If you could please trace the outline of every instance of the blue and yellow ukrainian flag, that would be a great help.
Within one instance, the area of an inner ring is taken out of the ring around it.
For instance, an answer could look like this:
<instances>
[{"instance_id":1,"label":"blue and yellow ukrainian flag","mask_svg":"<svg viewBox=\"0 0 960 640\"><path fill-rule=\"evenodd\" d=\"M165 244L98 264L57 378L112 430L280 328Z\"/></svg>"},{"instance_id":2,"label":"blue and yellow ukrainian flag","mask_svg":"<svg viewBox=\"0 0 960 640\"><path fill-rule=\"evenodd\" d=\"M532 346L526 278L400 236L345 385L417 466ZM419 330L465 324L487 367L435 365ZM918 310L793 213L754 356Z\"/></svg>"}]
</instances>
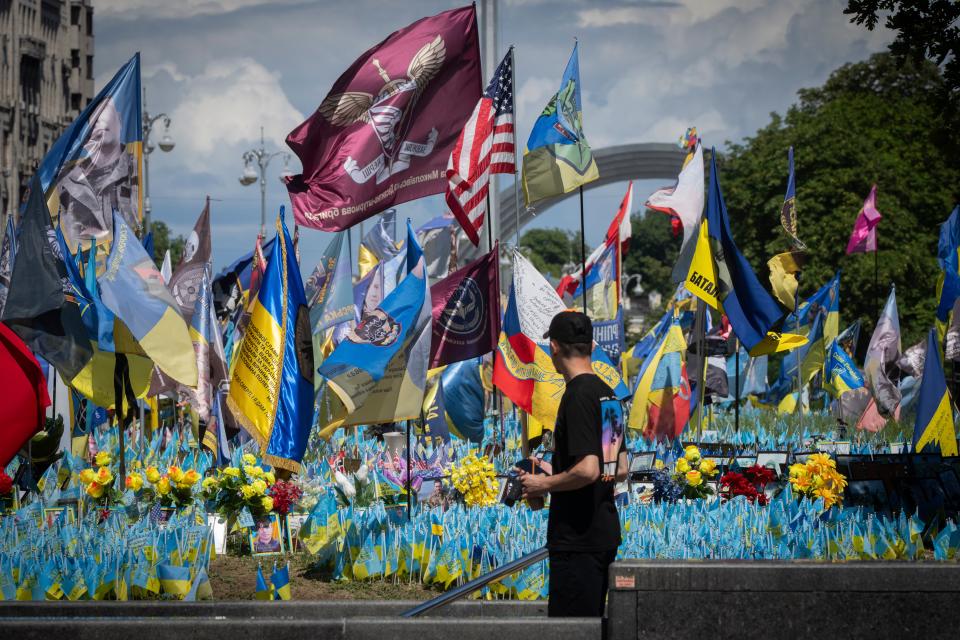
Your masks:
<instances>
[{"instance_id":1,"label":"blue and yellow ukrainian flag","mask_svg":"<svg viewBox=\"0 0 960 640\"><path fill-rule=\"evenodd\" d=\"M853 360L835 339L829 349L826 358L824 384L825 389L837 398L848 392L861 388L865 384L863 376Z\"/></svg>"},{"instance_id":2,"label":"blue and yellow ukrainian flag","mask_svg":"<svg viewBox=\"0 0 960 640\"><path fill-rule=\"evenodd\" d=\"M121 321L149 358L168 376L184 385L193 387L197 385L198 375L193 346L186 323L180 314L178 306L166 286L159 271L121 215L114 211L114 240L107 258L106 269L98 278L103 303Z\"/></svg>"},{"instance_id":3,"label":"blue and yellow ukrainian flag","mask_svg":"<svg viewBox=\"0 0 960 640\"><path fill-rule=\"evenodd\" d=\"M272 584L268 583L263 575L262 568L258 565L257 570L255 592L254 596L256 600L272 600L274 588Z\"/></svg>"},{"instance_id":4,"label":"blue and yellow ukrainian flag","mask_svg":"<svg viewBox=\"0 0 960 640\"><path fill-rule=\"evenodd\" d=\"M550 100L533 126L523 158L522 186L527 206L545 198L570 192L580 186L598 179L599 171L583 131L578 49L576 44L562 76L560 89Z\"/></svg>"},{"instance_id":5,"label":"blue and yellow ukrainian flag","mask_svg":"<svg viewBox=\"0 0 960 640\"><path fill-rule=\"evenodd\" d=\"M939 276L937 289L938 297L938 304L936 312L936 324L941 341L945 335L955 303L960 296L960 205L952 211L948 219L941 226L938 244L938 263L943 273Z\"/></svg>"},{"instance_id":6,"label":"blue and yellow ukrainian flag","mask_svg":"<svg viewBox=\"0 0 960 640\"><path fill-rule=\"evenodd\" d=\"M271 577L271 581L274 591L274 600L291 600L291 590L289 582L289 565L287 564L280 568L275 568Z\"/></svg>"},{"instance_id":7,"label":"blue and yellow ukrainian flag","mask_svg":"<svg viewBox=\"0 0 960 640\"><path fill-rule=\"evenodd\" d=\"M928 335L926 356L918 401L913 443L914 451L920 452L928 445L933 445L938 448L943 456L956 456L958 452L952 405L947 388L938 342L936 329L931 329Z\"/></svg>"},{"instance_id":8,"label":"blue and yellow ukrainian flag","mask_svg":"<svg viewBox=\"0 0 960 640\"><path fill-rule=\"evenodd\" d=\"M284 221L284 209L282 206L276 224L278 242L267 266L233 370L227 404L240 425L260 444L264 460L273 466L297 472L306 449L313 413L313 358L310 325L303 285L291 238Z\"/></svg>"},{"instance_id":9,"label":"blue and yellow ukrainian flag","mask_svg":"<svg viewBox=\"0 0 960 640\"><path fill-rule=\"evenodd\" d=\"M753 270L734 242L717 172L715 149L711 156L711 171L706 214L699 229L685 285L689 291L715 309L727 315L734 332L753 357L799 347L807 341L803 336L771 331L784 313L771 295L763 288Z\"/></svg>"},{"instance_id":10,"label":"blue and yellow ukrainian flag","mask_svg":"<svg viewBox=\"0 0 960 640\"><path fill-rule=\"evenodd\" d=\"M190 591L192 582L189 567L183 566L176 566L164 563L157 565L157 573L163 593L176 596L179 598L186 596Z\"/></svg>"}]
</instances>

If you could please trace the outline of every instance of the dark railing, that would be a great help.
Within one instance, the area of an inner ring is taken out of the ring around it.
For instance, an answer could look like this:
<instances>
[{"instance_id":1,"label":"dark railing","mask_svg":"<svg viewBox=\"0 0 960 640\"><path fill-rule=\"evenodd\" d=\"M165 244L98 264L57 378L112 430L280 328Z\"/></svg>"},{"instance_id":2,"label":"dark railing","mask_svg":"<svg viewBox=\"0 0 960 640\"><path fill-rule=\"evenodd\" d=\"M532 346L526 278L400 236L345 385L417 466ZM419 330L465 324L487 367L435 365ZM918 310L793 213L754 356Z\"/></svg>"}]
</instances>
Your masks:
<instances>
[{"instance_id":1,"label":"dark railing","mask_svg":"<svg viewBox=\"0 0 960 640\"><path fill-rule=\"evenodd\" d=\"M442 594L437 597L420 604L404 612L401 616L407 618L415 617L461 598L495 581L524 569L531 565L548 558L548 549L544 547L503 565L481 576Z\"/></svg>"}]
</instances>

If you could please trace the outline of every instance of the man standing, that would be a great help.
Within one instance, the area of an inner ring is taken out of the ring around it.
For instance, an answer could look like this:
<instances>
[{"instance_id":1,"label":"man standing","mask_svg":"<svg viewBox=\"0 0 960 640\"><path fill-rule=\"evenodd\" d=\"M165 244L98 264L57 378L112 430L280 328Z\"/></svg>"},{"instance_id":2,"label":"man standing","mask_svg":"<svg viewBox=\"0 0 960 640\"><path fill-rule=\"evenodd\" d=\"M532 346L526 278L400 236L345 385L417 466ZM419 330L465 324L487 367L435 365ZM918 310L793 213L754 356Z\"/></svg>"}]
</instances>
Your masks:
<instances>
[{"instance_id":1,"label":"man standing","mask_svg":"<svg viewBox=\"0 0 960 640\"><path fill-rule=\"evenodd\" d=\"M557 314L552 320L545 338L549 338L553 365L566 381L566 388L559 405L553 440L552 475L520 473L524 496L534 509L543 507L543 495L551 494L547 539L550 560L548 613L551 617L566 616L594 617L603 615L608 584L608 571L621 541L619 519L614 500L614 480L621 480L626 477L627 463L621 434L603 434L605 427L612 432L614 423L622 424L622 409L612 390L594 373L591 361L593 334L590 318L581 312L569 311ZM604 447L604 437L621 440ZM604 421L604 411L614 413L610 420ZM604 454L605 447L610 452L606 460Z\"/></svg>"}]
</instances>

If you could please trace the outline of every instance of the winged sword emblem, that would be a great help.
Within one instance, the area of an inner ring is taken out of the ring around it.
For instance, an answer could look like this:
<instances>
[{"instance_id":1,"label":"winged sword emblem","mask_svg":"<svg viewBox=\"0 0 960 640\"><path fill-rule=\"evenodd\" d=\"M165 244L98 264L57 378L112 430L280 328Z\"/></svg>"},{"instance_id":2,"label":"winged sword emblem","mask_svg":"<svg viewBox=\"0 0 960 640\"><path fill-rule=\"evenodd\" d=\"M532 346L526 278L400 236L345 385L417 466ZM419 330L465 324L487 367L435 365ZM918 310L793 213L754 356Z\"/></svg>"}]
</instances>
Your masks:
<instances>
[{"instance_id":1,"label":"winged sword emblem","mask_svg":"<svg viewBox=\"0 0 960 640\"><path fill-rule=\"evenodd\" d=\"M424 142L415 142L404 139L410 124L412 112L429 83L439 72L445 60L446 50L442 37L438 34L433 40L421 47L411 60L404 77L392 78L375 57L372 61L384 83L376 95L360 91L349 91L328 95L318 108L318 112L334 126L345 127L360 123L369 124L380 142L382 153L362 168L356 159L349 157L344 161L344 169L356 183L364 183L376 175L376 183L381 183L392 175L408 168L412 157L424 157L432 153L438 134L434 127Z\"/></svg>"}]
</instances>

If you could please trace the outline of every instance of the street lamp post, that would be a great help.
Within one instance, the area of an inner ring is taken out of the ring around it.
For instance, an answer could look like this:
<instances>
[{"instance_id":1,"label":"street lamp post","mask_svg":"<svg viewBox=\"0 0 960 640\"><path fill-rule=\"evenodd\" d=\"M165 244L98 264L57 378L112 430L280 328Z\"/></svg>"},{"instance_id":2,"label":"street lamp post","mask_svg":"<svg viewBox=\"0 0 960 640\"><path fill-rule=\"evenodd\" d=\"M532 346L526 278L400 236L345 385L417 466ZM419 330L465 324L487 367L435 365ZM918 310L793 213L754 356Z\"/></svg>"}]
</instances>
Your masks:
<instances>
[{"instance_id":1,"label":"street lamp post","mask_svg":"<svg viewBox=\"0 0 960 640\"><path fill-rule=\"evenodd\" d=\"M153 116L149 114L147 107L146 88L143 88L143 112L142 116L143 136L142 144L143 152L144 173L142 178L143 186L143 205L144 235L150 231L151 206L149 195L149 155L154 151L154 147L150 141L150 135L156 122L161 119L164 124L164 133L158 144L162 152L169 152L173 150L175 144L169 133L169 129L171 121L168 115L163 113Z\"/></svg>"},{"instance_id":2,"label":"street lamp post","mask_svg":"<svg viewBox=\"0 0 960 640\"><path fill-rule=\"evenodd\" d=\"M261 215L260 236L265 235L266 205L266 171L272 159L279 156L284 157L284 166L279 175L279 180L284 181L293 174L289 167L290 154L280 151L269 153L265 147L263 128L261 125L260 147L243 152L244 170L239 179L240 185L247 186L251 185L259 179L261 196ZM254 162L259 169L259 173L254 168Z\"/></svg>"}]
</instances>

